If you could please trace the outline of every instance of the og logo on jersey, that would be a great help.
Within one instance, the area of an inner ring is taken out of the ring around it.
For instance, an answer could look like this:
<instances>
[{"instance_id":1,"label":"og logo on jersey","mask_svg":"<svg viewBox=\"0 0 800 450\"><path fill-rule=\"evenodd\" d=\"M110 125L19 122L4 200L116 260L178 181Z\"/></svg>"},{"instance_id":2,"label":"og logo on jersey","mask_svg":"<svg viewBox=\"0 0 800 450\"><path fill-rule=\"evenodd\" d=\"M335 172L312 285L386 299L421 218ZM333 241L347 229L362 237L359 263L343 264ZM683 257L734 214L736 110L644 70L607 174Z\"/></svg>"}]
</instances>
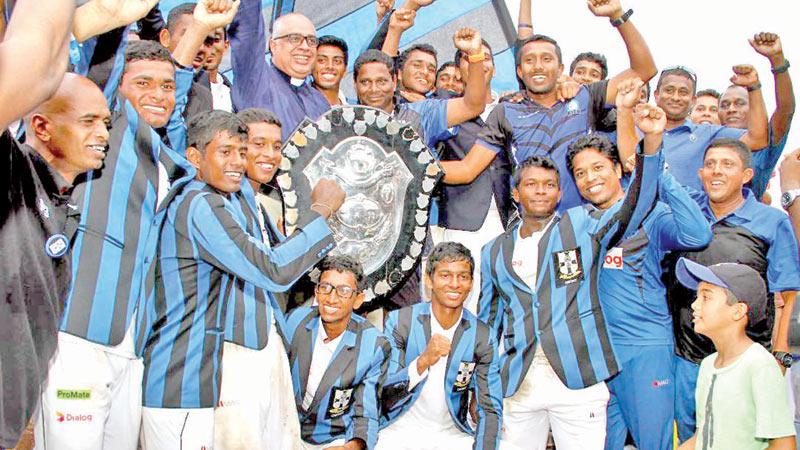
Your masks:
<instances>
[{"instance_id":1,"label":"og logo on jersey","mask_svg":"<svg viewBox=\"0 0 800 450\"><path fill-rule=\"evenodd\" d=\"M353 388L334 388L330 404L328 410L328 415L331 419L339 417L345 414L351 405Z\"/></svg>"},{"instance_id":2,"label":"og logo on jersey","mask_svg":"<svg viewBox=\"0 0 800 450\"><path fill-rule=\"evenodd\" d=\"M468 387L470 383L476 364L475 362L460 362L459 364L458 371L454 385L453 392L461 392L465 391Z\"/></svg>"},{"instance_id":3,"label":"og logo on jersey","mask_svg":"<svg viewBox=\"0 0 800 450\"><path fill-rule=\"evenodd\" d=\"M608 269L623 270L623 249L620 247L615 247L610 249L606 255L604 261L603 268Z\"/></svg>"}]
</instances>

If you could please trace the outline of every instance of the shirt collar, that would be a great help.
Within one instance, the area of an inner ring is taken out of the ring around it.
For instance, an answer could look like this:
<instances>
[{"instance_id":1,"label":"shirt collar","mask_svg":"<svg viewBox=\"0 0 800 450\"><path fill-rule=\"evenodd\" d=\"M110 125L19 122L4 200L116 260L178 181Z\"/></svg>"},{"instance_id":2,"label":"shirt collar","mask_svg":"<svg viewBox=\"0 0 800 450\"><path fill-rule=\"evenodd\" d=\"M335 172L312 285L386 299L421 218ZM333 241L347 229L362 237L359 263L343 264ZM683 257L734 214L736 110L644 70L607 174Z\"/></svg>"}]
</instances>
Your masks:
<instances>
[{"instance_id":1,"label":"shirt collar","mask_svg":"<svg viewBox=\"0 0 800 450\"><path fill-rule=\"evenodd\" d=\"M756 207L759 203L752 191L748 188L743 188L744 201L737 209L723 217L716 218L712 209L711 209L709 196L705 195L704 202L702 206L703 211L707 218L711 220L714 223L721 221L730 216L735 216L747 221L754 221L755 219Z\"/></svg>"},{"instance_id":2,"label":"shirt collar","mask_svg":"<svg viewBox=\"0 0 800 450\"><path fill-rule=\"evenodd\" d=\"M68 182L46 161L41 156L33 147L24 144L20 147L29 154L34 163L36 170L44 188L49 192L56 195L68 195L74 186Z\"/></svg>"},{"instance_id":3,"label":"shirt collar","mask_svg":"<svg viewBox=\"0 0 800 450\"><path fill-rule=\"evenodd\" d=\"M674 130L688 129L691 133L697 126L698 125L692 122L687 118L684 121L681 125L679 125L671 130L667 130L667 133L671 133L676 131Z\"/></svg>"},{"instance_id":4,"label":"shirt collar","mask_svg":"<svg viewBox=\"0 0 800 450\"><path fill-rule=\"evenodd\" d=\"M458 318L453 325L449 329L445 329L438 320L432 310L430 314L431 320L432 329L438 329L444 331L453 331L460 323L463 317L463 308Z\"/></svg>"},{"instance_id":5,"label":"shirt collar","mask_svg":"<svg viewBox=\"0 0 800 450\"><path fill-rule=\"evenodd\" d=\"M293 86L293 87L298 88L302 87L306 83L306 79L300 79L292 77L287 74L277 67L274 63L270 62L270 65L274 68L275 72L281 76L285 81Z\"/></svg>"}]
</instances>

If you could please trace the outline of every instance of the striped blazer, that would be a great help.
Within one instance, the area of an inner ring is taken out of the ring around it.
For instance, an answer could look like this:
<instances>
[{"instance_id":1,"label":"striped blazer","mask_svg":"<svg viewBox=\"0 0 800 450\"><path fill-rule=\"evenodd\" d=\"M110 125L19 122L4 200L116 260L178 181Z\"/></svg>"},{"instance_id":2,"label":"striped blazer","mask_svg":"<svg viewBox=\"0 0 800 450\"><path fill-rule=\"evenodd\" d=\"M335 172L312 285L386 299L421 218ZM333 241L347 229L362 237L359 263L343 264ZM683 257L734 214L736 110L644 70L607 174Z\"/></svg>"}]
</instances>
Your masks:
<instances>
[{"instance_id":1,"label":"striped blazer","mask_svg":"<svg viewBox=\"0 0 800 450\"><path fill-rule=\"evenodd\" d=\"M158 233L153 225L156 215L159 180L159 162L165 167L170 182L183 184L194 178L195 170L183 157L184 148L172 149L163 143L159 135L139 117L130 102L119 100L113 117L109 140L109 149L102 168L90 172L76 180L73 197L81 207L81 220L73 243L71 287L67 296L60 330L100 344L114 346L122 341L138 304L144 260L154 256L147 253L146 241L151 233ZM176 105L168 126L173 136L185 135L185 126L180 115L185 105L191 78L191 71L177 70Z\"/></svg>"},{"instance_id":2,"label":"striped blazer","mask_svg":"<svg viewBox=\"0 0 800 450\"><path fill-rule=\"evenodd\" d=\"M502 389L499 360L496 350L496 343L491 329L464 308L461 320L455 331L447 361L444 389L446 393L447 403L451 417L460 430L475 437L474 450L492 450L498 448L502 419ZM431 304L422 302L390 313L387 318L384 331L392 346L392 359L383 389L382 400L383 408L382 427L387 426L409 409L419 397L427 378L424 379L409 392L409 365L424 352L431 337ZM476 397L478 417L477 429L473 429L468 423L469 395L470 390Z\"/></svg>"},{"instance_id":3,"label":"striped blazer","mask_svg":"<svg viewBox=\"0 0 800 450\"><path fill-rule=\"evenodd\" d=\"M225 341L256 350L266 348L273 318L278 327L278 331L283 332L285 318L272 292L262 289L240 277L236 277L233 282L225 319ZM278 230L276 225L264 210L263 218L267 236L264 236L258 217L260 213L256 203L255 192L247 179L243 179L241 191L231 197L232 204L245 220L245 227L250 235L269 243L272 250L281 259L287 258L283 253L296 251L289 246L282 245L287 238Z\"/></svg>"},{"instance_id":4,"label":"striped blazer","mask_svg":"<svg viewBox=\"0 0 800 450\"><path fill-rule=\"evenodd\" d=\"M352 314L348 325L315 392L312 402L306 411L302 405L306 392L313 351L320 325L318 308L301 307L294 310L287 316L286 338L295 396L303 440L315 444L324 444L343 437L347 441L358 438L364 441L369 449L373 449L378 439L379 419L379 392L381 382L390 360L391 348L385 336L362 317Z\"/></svg>"},{"instance_id":5,"label":"striped blazer","mask_svg":"<svg viewBox=\"0 0 800 450\"><path fill-rule=\"evenodd\" d=\"M142 309L137 345L145 365L143 402L145 406L164 408L198 408L213 407L217 404L220 376L219 366L227 306L233 287L234 275L261 288L276 291L286 290L298 278L327 254L335 245L326 221L313 211L300 218L298 230L286 241L286 251L279 254L246 232L245 219L230 200L200 181L191 181L160 214L164 215L160 233L157 239L157 258L148 267L143 291L146 295Z\"/></svg>"},{"instance_id":6,"label":"striped blazer","mask_svg":"<svg viewBox=\"0 0 800 450\"><path fill-rule=\"evenodd\" d=\"M569 389L584 388L608 379L620 370L609 336L598 296L599 270L608 248L636 232L657 201L658 183L663 167L663 157L660 151L654 156L637 155L637 169L625 198L606 210L599 210L590 205L571 208L555 218L540 240L538 248L538 269L535 292L518 276L512 265L513 250L521 222L485 245L482 250L481 275L482 283L477 316L491 326L505 345L501 361L504 396L509 397L515 393L530 367L536 344L540 344L554 371Z\"/></svg>"}]
</instances>

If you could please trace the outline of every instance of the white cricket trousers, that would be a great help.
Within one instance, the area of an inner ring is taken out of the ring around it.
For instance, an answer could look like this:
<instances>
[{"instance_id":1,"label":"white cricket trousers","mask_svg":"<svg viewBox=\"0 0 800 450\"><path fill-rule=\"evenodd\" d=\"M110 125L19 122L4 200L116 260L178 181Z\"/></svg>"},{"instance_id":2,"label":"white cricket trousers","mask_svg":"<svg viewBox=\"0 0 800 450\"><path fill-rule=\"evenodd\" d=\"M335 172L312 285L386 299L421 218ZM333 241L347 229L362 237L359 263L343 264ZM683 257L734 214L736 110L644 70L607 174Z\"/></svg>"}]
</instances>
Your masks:
<instances>
[{"instance_id":1,"label":"white cricket trousers","mask_svg":"<svg viewBox=\"0 0 800 450\"><path fill-rule=\"evenodd\" d=\"M555 444L559 450L603 450L605 444L606 426L606 412L609 399L609 392L604 381L583 389L572 390L566 387L555 373L544 355L535 356L530 368L516 394L504 400L503 441L512 443L521 449L545 450L547 442L549 429L552 429Z\"/></svg>"},{"instance_id":2,"label":"white cricket trousers","mask_svg":"<svg viewBox=\"0 0 800 450\"><path fill-rule=\"evenodd\" d=\"M135 356L132 328L132 324L122 343L114 347L105 346L62 332L58 336L58 348L48 374L48 379L42 394L40 411L35 420L35 450L137 450L141 419L143 362Z\"/></svg>"},{"instance_id":3,"label":"white cricket trousers","mask_svg":"<svg viewBox=\"0 0 800 450\"><path fill-rule=\"evenodd\" d=\"M299 450L301 440L299 420L294 398L291 374L287 355L282 341L272 326L267 347L261 350L255 350L225 341L222 359L222 376L220 398L215 414L214 441L216 450L243 450L252 449L275 450Z\"/></svg>"}]
</instances>

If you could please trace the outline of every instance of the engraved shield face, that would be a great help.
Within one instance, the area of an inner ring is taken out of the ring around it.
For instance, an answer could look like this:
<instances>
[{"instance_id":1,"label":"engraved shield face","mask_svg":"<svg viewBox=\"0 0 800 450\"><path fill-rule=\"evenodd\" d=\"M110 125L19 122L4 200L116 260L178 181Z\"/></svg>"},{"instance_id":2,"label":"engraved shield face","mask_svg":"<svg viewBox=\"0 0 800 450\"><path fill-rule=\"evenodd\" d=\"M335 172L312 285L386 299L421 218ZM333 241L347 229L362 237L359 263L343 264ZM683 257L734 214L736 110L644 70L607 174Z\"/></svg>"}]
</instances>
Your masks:
<instances>
[{"instance_id":1,"label":"engraved shield face","mask_svg":"<svg viewBox=\"0 0 800 450\"><path fill-rule=\"evenodd\" d=\"M366 273L374 272L384 263L395 249L402 224L402 209L394 206L404 204L407 187L413 176L396 152L388 152L372 139L360 136L353 136L340 141L333 149L322 148L302 171L312 187L322 178L330 178L338 181L347 194L344 204L329 222L337 244L332 253L355 256L363 265Z\"/></svg>"},{"instance_id":2,"label":"engraved shield face","mask_svg":"<svg viewBox=\"0 0 800 450\"><path fill-rule=\"evenodd\" d=\"M284 145L282 166L276 178L283 193L287 234L293 232L302 214L306 214L311 205L310 192L321 178L335 179L346 192L346 199L339 211L328 221L337 244L332 253L352 255L363 264L366 276L365 302L390 296L418 265L427 233L427 225L432 193L442 175L441 168L412 126L395 120L383 111L363 106L347 106L332 109L315 122L304 120Z\"/></svg>"}]
</instances>

